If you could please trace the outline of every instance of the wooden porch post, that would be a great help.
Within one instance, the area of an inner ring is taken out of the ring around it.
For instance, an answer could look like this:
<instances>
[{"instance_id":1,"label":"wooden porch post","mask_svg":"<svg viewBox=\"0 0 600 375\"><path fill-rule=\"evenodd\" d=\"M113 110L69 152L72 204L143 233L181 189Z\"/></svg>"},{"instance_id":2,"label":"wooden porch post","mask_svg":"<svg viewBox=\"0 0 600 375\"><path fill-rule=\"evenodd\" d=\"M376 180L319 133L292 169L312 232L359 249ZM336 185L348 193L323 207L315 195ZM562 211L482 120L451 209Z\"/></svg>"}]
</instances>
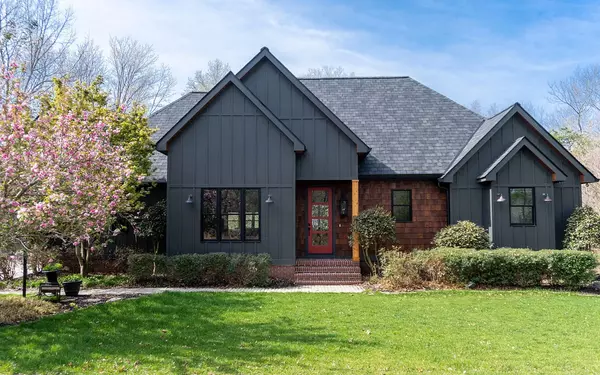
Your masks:
<instances>
[{"instance_id":1,"label":"wooden porch post","mask_svg":"<svg viewBox=\"0 0 600 375\"><path fill-rule=\"evenodd\" d=\"M358 216L359 212L359 180L352 180L352 217ZM352 260L357 262L360 261L358 235L357 233L353 233Z\"/></svg>"}]
</instances>

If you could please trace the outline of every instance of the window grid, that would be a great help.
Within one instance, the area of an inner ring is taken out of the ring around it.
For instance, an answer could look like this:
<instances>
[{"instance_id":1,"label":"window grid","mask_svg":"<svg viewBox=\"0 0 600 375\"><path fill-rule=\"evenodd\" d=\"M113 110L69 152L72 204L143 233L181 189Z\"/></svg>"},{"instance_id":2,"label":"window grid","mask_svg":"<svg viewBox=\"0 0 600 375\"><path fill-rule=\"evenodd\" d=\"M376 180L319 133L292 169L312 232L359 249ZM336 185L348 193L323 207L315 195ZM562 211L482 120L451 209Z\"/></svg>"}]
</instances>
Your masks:
<instances>
[{"instance_id":1,"label":"window grid","mask_svg":"<svg viewBox=\"0 0 600 375\"><path fill-rule=\"evenodd\" d=\"M525 187L523 188L509 188L509 217L511 226L535 226L536 219L535 210L535 188L531 187Z\"/></svg>"},{"instance_id":2,"label":"window grid","mask_svg":"<svg viewBox=\"0 0 600 375\"><path fill-rule=\"evenodd\" d=\"M398 223L408 222L412 222L412 190L400 189L395 189L391 191L392 214Z\"/></svg>"},{"instance_id":3,"label":"window grid","mask_svg":"<svg viewBox=\"0 0 600 375\"><path fill-rule=\"evenodd\" d=\"M207 242L259 242L261 233L260 219L261 211L260 189L226 188L221 189L211 188L203 188L201 191L201 213L200 228L202 241ZM239 199L235 206L238 212L222 212L224 190L228 195L237 192ZM250 194L256 194L256 211L246 212L248 208L246 198ZM206 219L212 216L215 234L213 238L207 238L205 229L210 226ZM207 192L214 194L212 208L215 214L209 214L210 202L205 197ZM237 226L239 229L239 239L236 235L231 239L231 226ZM229 238L224 238L224 231L229 230Z\"/></svg>"}]
</instances>

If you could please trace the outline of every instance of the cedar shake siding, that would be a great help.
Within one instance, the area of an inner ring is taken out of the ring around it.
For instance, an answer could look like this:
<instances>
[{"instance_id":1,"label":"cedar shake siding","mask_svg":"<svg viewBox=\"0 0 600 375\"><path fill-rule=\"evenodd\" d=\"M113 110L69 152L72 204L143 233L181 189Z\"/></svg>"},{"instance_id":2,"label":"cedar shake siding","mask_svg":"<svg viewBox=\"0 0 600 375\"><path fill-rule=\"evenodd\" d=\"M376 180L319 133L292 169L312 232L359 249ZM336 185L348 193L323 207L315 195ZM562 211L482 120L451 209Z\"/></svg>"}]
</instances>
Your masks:
<instances>
[{"instance_id":1,"label":"cedar shake siding","mask_svg":"<svg viewBox=\"0 0 600 375\"><path fill-rule=\"evenodd\" d=\"M392 208L391 199L393 190L411 190L412 205L412 222L396 222L396 244L407 250L418 248L431 248L434 234L447 225L447 206L446 191L438 186L436 181L430 180L359 180L359 197L360 211L380 205L390 212ZM327 186L332 187L335 200L333 207L333 235L335 239L335 256L341 258L351 258L352 250L349 242L351 219L351 206L346 217L339 214L339 202L342 197L350 201L351 196L351 182L337 182L335 183L325 183L317 186ZM296 185L296 256L299 258L307 256L306 246L307 208L307 188L316 185L303 182Z\"/></svg>"},{"instance_id":2,"label":"cedar shake siding","mask_svg":"<svg viewBox=\"0 0 600 375\"><path fill-rule=\"evenodd\" d=\"M432 248L432 241L435 234L441 229L447 225L447 204L446 191L438 186L437 181L429 180L361 180L359 187L359 201L361 210L381 205L387 210L391 211L392 190L410 190L412 194L412 221L396 223L396 235L397 245L401 246L406 250L411 250L415 248Z\"/></svg>"}]
</instances>

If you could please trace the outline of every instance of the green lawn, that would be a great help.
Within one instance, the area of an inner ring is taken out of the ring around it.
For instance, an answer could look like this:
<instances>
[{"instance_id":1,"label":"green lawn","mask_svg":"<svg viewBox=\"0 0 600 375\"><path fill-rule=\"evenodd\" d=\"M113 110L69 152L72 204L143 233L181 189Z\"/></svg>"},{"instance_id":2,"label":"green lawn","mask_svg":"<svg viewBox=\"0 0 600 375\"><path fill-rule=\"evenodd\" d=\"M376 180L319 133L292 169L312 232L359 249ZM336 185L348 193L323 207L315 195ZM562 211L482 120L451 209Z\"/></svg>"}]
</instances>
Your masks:
<instances>
[{"instance_id":1,"label":"green lawn","mask_svg":"<svg viewBox=\"0 0 600 375\"><path fill-rule=\"evenodd\" d=\"M600 374L600 297L546 291L445 291L397 295L339 294L293 294L171 293L103 305L47 318L21 326L0 328L0 373L39 374L98 374L128 373L133 374L391 374L414 373L453 374Z\"/></svg>"}]
</instances>

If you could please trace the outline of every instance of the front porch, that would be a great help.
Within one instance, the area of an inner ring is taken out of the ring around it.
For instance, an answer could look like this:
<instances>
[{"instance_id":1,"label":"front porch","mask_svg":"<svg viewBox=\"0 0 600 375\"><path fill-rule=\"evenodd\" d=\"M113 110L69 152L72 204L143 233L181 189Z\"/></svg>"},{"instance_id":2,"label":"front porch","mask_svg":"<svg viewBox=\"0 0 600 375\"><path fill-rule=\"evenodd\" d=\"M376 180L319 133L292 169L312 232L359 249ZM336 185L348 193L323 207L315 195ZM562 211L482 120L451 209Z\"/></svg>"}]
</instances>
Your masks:
<instances>
[{"instance_id":1,"label":"front porch","mask_svg":"<svg viewBox=\"0 0 600 375\"><path fill-rule=\"evenodd\" d=\"M358 215L359 207L359 180L352 181L298 181L296 187L296 259L348 259L359 263L359 254L357 240L352 247L350 242L352 216Z\"/></svg>"},{"instance_id":2,"label":"front porch","mask_svg":"<svg viewBox=\"0 0 600 375\"><path fill-rule=\"evenodd\" d=\"M352 216L358 214L358 181L298 181L296 187L296 264L294 268L294 280L297 285L318 285L357 284L362 281L358 248L358 243L352 246L350 241Z\"/></svg>"}]
</instances>

